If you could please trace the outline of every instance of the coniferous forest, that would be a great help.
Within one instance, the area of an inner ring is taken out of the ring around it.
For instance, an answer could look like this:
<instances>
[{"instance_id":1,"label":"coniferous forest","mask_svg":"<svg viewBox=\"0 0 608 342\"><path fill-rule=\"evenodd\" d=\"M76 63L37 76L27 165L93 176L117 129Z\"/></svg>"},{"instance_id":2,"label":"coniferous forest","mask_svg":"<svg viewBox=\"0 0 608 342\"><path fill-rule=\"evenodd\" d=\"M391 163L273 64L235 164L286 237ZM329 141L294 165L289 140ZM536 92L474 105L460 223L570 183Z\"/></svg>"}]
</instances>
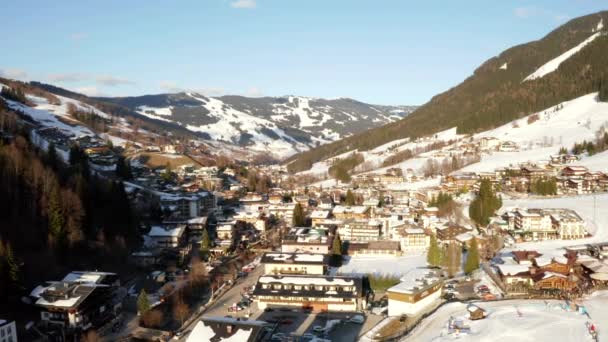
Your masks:
<instances>
[{"instance_id":1,"label":"coniferous forest","mask_svg":"<svg viewBox=\"0 0 608 342\"><path fill-rule=\"evenodd\" d=\"M110 270L122 267L128 246L137 243L137 218L131 208L122 183L95 175L89 169L87 156L76 144L70 151L67 164L51 144L46 152L37 148L29 140L27 130L18 126L15 113L9 112L4 104L0 102L0 124L4 133L0 145L0 265L0 293L7 294L2 296L0 306L13 304L34 284L53 279L72 269L89 269L102 268Z\"/></svg>"},{"instance_id":2,"label":"coniferous forest","mask_svg":"<svg viewBox=\"0 0 608 342\"><path fill-rule=\"evenodd\" d=\"M416 138L454 127L462 134L473 133L493 128L569 100L598 91L600 101L608 101L608 65L605 60L608 53L608 35L599 36L591 43L561 64L557 70L540 78L523 82L525 78L546 62L575 46L591 36L592 30L603 17L604 22L608 22L608 12L605 11L575 19L558 28L540 40L513 47L488 60L475 70L473 74L457 86L437 95L410 115L399 121L345 138L293 156L287 160L289 171L296 172L308 169L315 162L353 150L365 151L394 140L408 137ZM500 69L506 64L506 69Z\"/></svg>"}]
</instances>

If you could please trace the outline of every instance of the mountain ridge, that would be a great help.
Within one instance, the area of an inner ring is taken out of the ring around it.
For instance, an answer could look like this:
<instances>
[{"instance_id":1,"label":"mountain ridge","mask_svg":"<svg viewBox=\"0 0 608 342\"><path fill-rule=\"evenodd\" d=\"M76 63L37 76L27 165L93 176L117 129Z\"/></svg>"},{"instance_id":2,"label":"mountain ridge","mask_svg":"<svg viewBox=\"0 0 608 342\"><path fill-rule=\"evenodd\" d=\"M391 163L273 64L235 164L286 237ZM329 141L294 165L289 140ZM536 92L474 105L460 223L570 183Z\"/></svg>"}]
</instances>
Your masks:
<instances>
[{"instance_id":1,"label":"mountain ridge","mask_svg":"<svg viewBox=\"0 0 608 342\"><path fill-rule=\"evenodd\" d=\"M608 49L608 38L605 28L600 23L608 22L608 10L573 19L553 30L541 39L514 46L487 60L474 70L473 74L457 85L439 94L405 118L287 158L285 162L292 172L307 170L316 162L353 150L365 151L397 139L420 137L457 126L459 133L474 133L493 128L551 106L598 90L602 86L608 85L608 65L604 62ZM525 78L553 59L580 44L598 31L603 33L598 37L561 63L556 70L536 79L524 82Z\"/></svg>"}]
</instances>

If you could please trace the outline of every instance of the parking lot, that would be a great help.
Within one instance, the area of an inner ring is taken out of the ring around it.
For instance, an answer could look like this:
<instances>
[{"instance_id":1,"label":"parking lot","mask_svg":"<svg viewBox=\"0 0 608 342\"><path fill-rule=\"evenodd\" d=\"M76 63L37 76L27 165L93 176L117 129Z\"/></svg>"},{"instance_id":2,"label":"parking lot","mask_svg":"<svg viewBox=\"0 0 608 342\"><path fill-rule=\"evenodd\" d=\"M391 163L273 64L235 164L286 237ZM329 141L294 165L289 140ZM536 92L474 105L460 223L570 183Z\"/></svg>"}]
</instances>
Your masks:
<instances>
[{"instance_id":1,"label":"parking lot","mask_svg":"<svg viewBox=\"0 0 608 342\"><path fill-rule=\"evenodd\" d=\"M365 332L377 324L384 317L372 315L367 316L363 314L355 312L314 313L302 311L301 309L287 309L283 308L265 312L261 312L257 319L275 323L274 330L266 337L265 341L279 341L278 337L285 337L294 336L303 337L297 341L308 341L311 337L315 336L338 342L349 342L354 341ZM363 316L364 320L362 323L355 323L348 321L354 316ZM327 322L340 320L327 332L321 331L327 326ZM275 340L272 340L272 336L275 336Z\"/></svg>"}]
</instances>

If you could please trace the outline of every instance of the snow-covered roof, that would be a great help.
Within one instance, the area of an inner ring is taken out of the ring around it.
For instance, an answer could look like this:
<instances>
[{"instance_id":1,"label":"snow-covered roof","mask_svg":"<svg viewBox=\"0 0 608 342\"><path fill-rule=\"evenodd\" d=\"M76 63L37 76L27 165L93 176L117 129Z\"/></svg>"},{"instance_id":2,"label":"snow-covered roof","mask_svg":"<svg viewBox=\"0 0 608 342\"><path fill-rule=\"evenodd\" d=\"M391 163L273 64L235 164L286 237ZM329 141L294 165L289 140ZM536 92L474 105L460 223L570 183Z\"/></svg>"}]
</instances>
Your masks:
<instances>
[{"instance_id":1,"label":"snow-covered roof","mask_svg":"<svg viewBox=\"0 0 608 342\"><path fill-rule=\"evenodd\" d=\"M348 213L359 214L363 214L370 208L367 206L346 206L338 205L333 208L333 213L336 214Z\"/></svg>"},{"instance_id":2,"label":"snow-covered roof","mask_svg":"<svg viewBox=\"0 0 608 342\"><path fill-rule=\"evenodd\" d=\"M499 269L502 274L506 276L511 275L516 275L520 273L528 272L530 266L526 265L514 264L505 264L503 265L496 265Z\"/></svg>"},{"instance_id":3,"label":"snow-covered roof","mask_svg":"<svg viewBox=\"0 0 608 342\"><path fill-rule=\"evenodd\" d=\"M429 287L433 286L441 280L436 274L433 270L426 268L414 268L406 273L401 279L400 283L388 289L387 291L392 292L396 292L410 294L419 292Z\"/></svg>"},{"instance_id":4,"label":"snow-covered roof","mask_svg":"<svg viewBox=\"0 0 608 342\"><path fill-rule=\"evenodd\" d=\"M184 232L185 228L185 226L181 225L171 229L165 229L164 227L160 226L152 226L150 231L147 236L154 237L177 237L181 236Z\"/></svg>"},{"instance_id":5,"label":"snow-covered roof","mask_svg":"<svg viewBox=\"0 0 608 342\"><path fill-rule=\"evenodd\" d=\"M356 286L354 278L344 277L337 277L318 275L320 276L276 276L264 275L259 278L258 282L263 284L274 283L290 284L303 285L309 285L311 284L324 286L323 285L329 286L333 285L346 286Z\"/></svg>"}]
</instances>

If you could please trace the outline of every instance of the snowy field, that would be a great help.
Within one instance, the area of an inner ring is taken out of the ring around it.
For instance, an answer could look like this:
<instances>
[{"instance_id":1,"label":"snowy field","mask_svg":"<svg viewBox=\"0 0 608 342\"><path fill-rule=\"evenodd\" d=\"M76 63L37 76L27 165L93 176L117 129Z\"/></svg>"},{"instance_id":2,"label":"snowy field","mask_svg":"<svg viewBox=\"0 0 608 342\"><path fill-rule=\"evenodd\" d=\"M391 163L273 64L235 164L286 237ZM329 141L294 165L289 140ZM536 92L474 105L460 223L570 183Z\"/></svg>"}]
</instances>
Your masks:
<instances>
[{"instance_id":1,"label":"snowy field","mask_svg":"<svg viewBox=\"0 0 608 342\"><path fill-rule=\"evenodd\" d=\"M498 167L502 167L522 162L549 160L550 154L556 154L561 146L570 148L576 143L593 140L597 131L608 122L608 102L598 102L597 93L591 93L543 110L537 113L539 119L529 124L528 120L529 116L504 125L495 129L476 134L475 138L488 137L494 137L504 141L509 140L515 142L525 149L518 152L498 152L491 155L484 155L481 162L467 166L461 171L491 171ZM601 163L601 158L594 158L594 162L603 168L608 167L608 162ZM550 147L544 147L545 144L553 145Z\"/></svg>"},{"instance_id":2,"label":"snowy field","mask_svg":"<svg viewBox=\"0 0 608 342\"><path fill-rule=\"evenodd\" d=\"M519 243L510 249L505 251L514 250L534 249L548 256L562 256L564 252L561 248L568 246L586 244L584 243L604 242L608 241L608 194L599 194L595 196L590 195L545 199L526 199L504 200L503 206L501 212L515 208L566 208L575 210L586 222L588 231L594 235L590 238L575 240L556 240L536 242L529 242Z\"/></svg>"},{"instance_id":3,"label":"snowy field","mask_svg":"<svg viewBox=\"0 0 608 342\"><path fill-rule=\"evenodd\" d=\"M426 252L414 253L398 257L362 257L352 257L338 269L338 273L344 274L355 273L364 273L387 274L399 276L403 275L413 268L426 266Z\"/></svg>"},{"instance_id":4,"label":"snowy field","mask_svg":"<svg viewBox=\"0 0 608 342\"><path fill-rule=\"evenodd\" d=\"M467 319L466 303L452 303L445 305L432 315L420 323L403 341L485 341L489 342L514 341L555 342L560 341L591 341L585 323L591 321L598 326L600 341L608 341L608 322L606 314L595 316L596 309L608 305L608 293L603 293L589 298L581 303L588 307L591 319L580 313L562 309L563 301L523 300L515 300L479 303L476 304L488 312L488 316L485 320L471 321ZM450 317L461 318L471 329L470 333L458 336L448 335L447 324Z\"/></svg>"}]
</instances>

